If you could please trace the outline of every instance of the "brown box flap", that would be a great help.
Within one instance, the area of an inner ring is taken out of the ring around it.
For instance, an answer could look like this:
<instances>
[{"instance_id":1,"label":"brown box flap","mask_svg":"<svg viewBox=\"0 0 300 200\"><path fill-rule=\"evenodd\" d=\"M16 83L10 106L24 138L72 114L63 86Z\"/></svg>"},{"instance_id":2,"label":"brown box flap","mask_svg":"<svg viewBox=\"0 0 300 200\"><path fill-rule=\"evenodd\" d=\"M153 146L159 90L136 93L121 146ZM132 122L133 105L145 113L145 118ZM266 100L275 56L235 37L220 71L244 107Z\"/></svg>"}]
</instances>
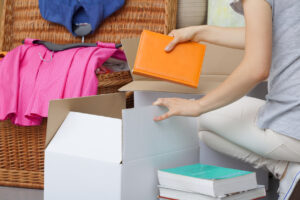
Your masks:
<instances>
[{"instance_id":1,"label":"brown box flap","mask_svg":"<svg viewBox=\"0 0 300 200\"><path fill-rule=\"evenodd\" d=\"M210 91L215 88L227 78L231 73L240 63L242 59L244 54L243 50L229 48L206 43L205 44L207 45L205 58L204 59L203 67L199 82L198 88L193 88L186 86L156 79L141 76L133 75L133 82L130 83L120 88L120 91L155 91L168 92L185 93L204 94ZM133 68L138 47L139 38L134 38L130 39L123 39L122 43L128 62L129 66L132 71L132 67Z\"/></svg>"}]
</instances>

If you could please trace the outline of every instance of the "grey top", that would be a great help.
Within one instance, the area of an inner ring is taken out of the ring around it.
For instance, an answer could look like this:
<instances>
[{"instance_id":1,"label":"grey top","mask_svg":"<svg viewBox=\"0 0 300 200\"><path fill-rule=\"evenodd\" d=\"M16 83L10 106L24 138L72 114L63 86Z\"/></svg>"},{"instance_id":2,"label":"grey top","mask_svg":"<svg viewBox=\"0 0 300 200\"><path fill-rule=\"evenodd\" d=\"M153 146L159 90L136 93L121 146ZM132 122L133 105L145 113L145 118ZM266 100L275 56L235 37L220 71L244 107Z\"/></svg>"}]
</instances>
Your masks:
<instances>
[{"instance_id":1,"label":"grey top","mask_svg":"<svg viewBox=\"0 0 300 200\"><path fill-rule=\"evenodd\" d=\"M266 103L260 110L257 122L258 126L263 129L270 129L274 131L288 136L300 140L300 0L266 0L272 6L273 20L273 38L272 59L272 63L268 80L268 93L266 97ZM236 1L231 5L237 12L241 10L241 1Z\"/></svg>"}]
</instances>

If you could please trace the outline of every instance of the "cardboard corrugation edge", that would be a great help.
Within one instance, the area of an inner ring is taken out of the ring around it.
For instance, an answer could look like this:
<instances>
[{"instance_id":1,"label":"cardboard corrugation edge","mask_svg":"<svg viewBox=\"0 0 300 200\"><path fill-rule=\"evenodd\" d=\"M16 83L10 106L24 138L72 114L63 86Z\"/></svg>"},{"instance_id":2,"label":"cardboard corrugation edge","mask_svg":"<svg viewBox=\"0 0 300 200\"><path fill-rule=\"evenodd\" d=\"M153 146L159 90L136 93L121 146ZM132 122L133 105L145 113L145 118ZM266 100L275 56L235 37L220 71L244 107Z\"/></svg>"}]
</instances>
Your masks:
<instances>
[{"instance_id":1,"label":"cardboard corrugation edge","mask_svg":"<svg viewBox=\"0 0 300 200\"><path fill-rule=\"evenodd\" d=\"M49 106L48 121L46 135L46 140L45 144L46 148L49 143L50 143L52 139L70 111L79 112L90 114L98 115L121 119L122 117L122 109L126 109L126 97L125 93L121 92L120 93L106 94L85 97L75 98L56 100L51 101Z\"/></svg>"}]
</instances>

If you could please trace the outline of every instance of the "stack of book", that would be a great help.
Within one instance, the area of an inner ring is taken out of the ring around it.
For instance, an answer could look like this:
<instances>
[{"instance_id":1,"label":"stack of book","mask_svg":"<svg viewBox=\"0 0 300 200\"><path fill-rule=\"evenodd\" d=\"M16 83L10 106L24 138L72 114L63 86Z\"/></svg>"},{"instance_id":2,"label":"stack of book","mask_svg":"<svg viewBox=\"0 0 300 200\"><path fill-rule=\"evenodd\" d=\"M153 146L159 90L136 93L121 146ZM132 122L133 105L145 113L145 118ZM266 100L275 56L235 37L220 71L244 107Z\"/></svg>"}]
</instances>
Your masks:
<instances>
[{"instance_id":1,"label":"stack of book","mask_svg":"<svg viewBox=\"0 0 300 200\"><path fill-rule=\"evenodd\" d=\"M191 165L168 169L158 170L159 187L158 185L160 194L158 198L162 200L250 200L262 198L266 196L265 187L260 185L257 185L256 174L253 172L239 170L214 166L199 164Z\"/></svg>"}]
</instances>

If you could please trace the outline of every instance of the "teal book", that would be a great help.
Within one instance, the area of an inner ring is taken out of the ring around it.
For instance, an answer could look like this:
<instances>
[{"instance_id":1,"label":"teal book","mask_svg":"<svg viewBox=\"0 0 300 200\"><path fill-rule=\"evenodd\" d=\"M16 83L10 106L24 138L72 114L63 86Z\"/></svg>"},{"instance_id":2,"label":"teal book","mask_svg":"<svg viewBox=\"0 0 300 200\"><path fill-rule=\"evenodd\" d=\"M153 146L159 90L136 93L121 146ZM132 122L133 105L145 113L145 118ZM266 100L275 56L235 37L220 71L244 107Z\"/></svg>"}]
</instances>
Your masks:
<instances>
[{"instance_id":1,"label":"teal book","mask_svg":"<svg viewBox=\"0 0 300 200\"><path fill-rule=\"evenodd\" d=\"M208 165L198 164L194 164L180 167L167 169L163 169L158 171L158 176L159 182L163 187L185 191L190 192L194 192L212 196L215 197L223 196L229 194L253 189L257 187L256 174L253 172L221 167Z\"/></svg>"}]
</instances>

